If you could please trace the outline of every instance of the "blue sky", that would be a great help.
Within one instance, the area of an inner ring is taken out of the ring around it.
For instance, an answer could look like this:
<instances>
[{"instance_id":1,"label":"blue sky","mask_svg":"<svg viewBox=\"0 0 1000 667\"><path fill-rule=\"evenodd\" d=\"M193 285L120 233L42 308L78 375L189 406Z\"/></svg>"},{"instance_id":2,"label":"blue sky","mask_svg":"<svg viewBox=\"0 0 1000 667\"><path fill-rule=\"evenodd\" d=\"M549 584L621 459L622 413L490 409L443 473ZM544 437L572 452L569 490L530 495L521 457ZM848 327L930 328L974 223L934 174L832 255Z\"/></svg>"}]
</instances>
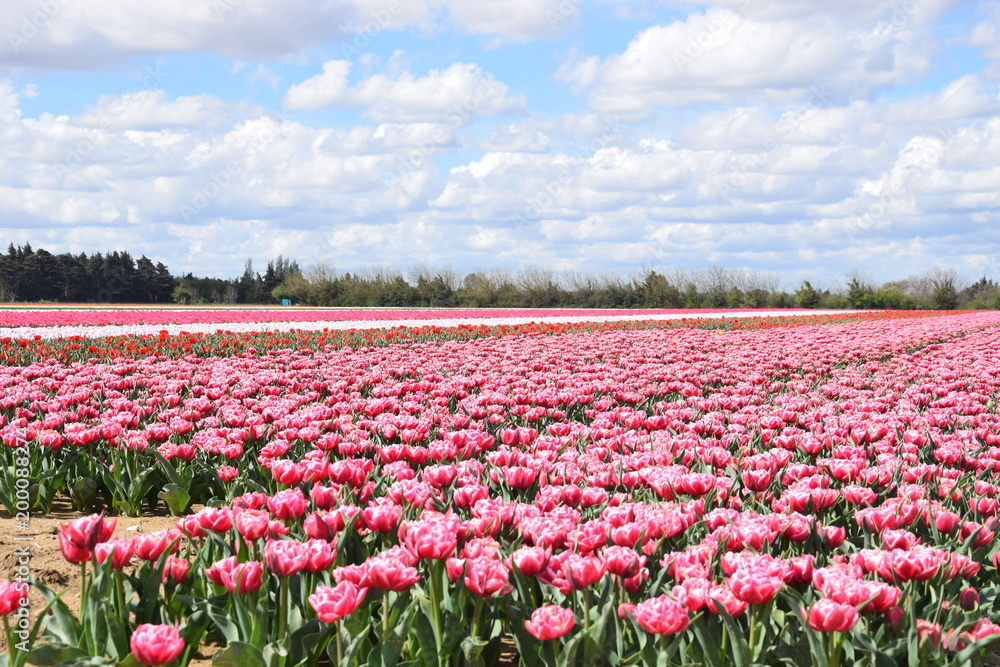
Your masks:
<instances>
[{"instance_id":1,"label":"blue sky","mask_svg":"<svg viewBox=\"0 0 1000 667\"><path fill-rule=\"evenodd\" d=\"M0 240L77 253L120 249L165 262L173 272L229 277L241 274L247 257L261 267L278 254L340 270L421 265L456 269L546 267L556 271L593 273L717 266L772 273L791 289L803 279L834 287L852 269L878 280L900 279L945 266L969 279L1000 272L1000 3L923 0L815 2L811 0L713 0L705 3L645 0L131 0L8 0L0 20Z\"/></svg>"}]
</instances>

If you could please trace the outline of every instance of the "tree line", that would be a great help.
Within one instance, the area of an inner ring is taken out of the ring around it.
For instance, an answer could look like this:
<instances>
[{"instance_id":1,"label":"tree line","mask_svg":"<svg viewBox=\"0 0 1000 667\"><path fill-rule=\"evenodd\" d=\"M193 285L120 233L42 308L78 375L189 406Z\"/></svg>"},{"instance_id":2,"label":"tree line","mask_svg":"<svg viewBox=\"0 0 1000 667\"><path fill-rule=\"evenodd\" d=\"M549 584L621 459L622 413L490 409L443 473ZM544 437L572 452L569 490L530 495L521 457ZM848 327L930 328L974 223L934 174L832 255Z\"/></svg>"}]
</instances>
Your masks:
<instances>
[{"instance_id":1,"label":"tree line","mask_svg":"<svg viewBox=\"0 0 1000 667\"><path fill-rule=\"evenodd\" d=\"M242 275L229 279L172 275L165 265L142 256L136 261L126 250L92 254L56 254L11 243L5 255L0 255L0 300L7 302L237 304L292 304L329 307L604 308L737 308L1000 309L1000 286L987 276L967 284L955 270L936 268L906 279L879 284L856 272L848 275L845 286L820 286L804 280L792 291L782 289L780 278L762 271L714 266L693 270L640 267L629 274L560 272L544 267L494 268L463 274L446 267L412 266L406 273L380 265L346 273L327 263L319 263L302 270L296 261L279 256L268 262L263 273L255 271L252 260L247 260Z\"/></svg>"}]
</instances>

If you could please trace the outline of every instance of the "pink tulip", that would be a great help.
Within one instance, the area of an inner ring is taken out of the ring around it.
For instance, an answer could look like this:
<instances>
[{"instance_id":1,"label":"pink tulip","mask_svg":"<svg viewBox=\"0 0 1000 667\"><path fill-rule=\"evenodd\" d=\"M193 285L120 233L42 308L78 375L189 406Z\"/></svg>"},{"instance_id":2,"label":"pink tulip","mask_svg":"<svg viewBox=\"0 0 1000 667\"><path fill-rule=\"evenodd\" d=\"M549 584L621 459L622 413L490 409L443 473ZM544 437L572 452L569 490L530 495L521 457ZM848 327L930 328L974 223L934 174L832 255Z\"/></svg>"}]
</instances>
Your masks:
<instances>
[{"instance_id":1,"label":"pink tulip","mask_svg":"<svg viewBox=\"0 0 1000 667\"><path fill-rule=\"evenodd\" d=\"M132 654L140 664L149 666L166 665L177 659L184 650L185 642L181 637L177 627L169 625L140 624L131 635L130 644Z\"/></svg>"}]
</instances>

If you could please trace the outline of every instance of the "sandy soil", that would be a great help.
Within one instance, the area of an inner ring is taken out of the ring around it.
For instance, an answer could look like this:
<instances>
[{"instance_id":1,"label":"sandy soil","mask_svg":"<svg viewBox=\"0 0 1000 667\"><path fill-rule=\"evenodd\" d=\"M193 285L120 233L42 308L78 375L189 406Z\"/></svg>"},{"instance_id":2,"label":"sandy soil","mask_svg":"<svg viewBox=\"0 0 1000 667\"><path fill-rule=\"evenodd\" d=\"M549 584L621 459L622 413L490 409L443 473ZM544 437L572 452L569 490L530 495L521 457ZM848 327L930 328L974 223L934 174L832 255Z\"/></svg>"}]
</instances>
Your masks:
<instances>
[{"instance_id":1,"label":"sandy soil","mask_svg":"<svg viewBox=\"0 0 1000 667\"><path fill-rule=\"evenodd\" d=\"M79 608L79 567L67 562L62 555L57 538L61 525L80 517L81 513L74 511L67 500L57 498L49 514L32 516L26 529L17 525L6 512L0 512L0 578L12 578L18 566L21 555L20 549L27 545L30 550L30 572L44 585L56 591L67 589L62 599L75 614ZM114 537L129 537L141 532L149 532L175 527L175 518L163 514L154 516L134 517L118 516ZM46 604L44 597L37 591L33 589L30 595L30 607L33 621ZM196 667L206 667L211 664L210 657L218 647L208 646L202 648L197 659L189 663ZM6 651L6 641L0 631L0 651Z\"/></svg>"},{"instance_id":2,"label":"sandy soil","mask_svg":"<svg viewBox=\"0 0 1000 667\"><path fill-rule=\"evenodd\" d=\"M56 499L49 514L32 516L26 529L22 529L5 511L0 511L0 578L12 578L18 566L19 550L26 545L30 548L30 573L48 587L57 591L68 589L62 598L75 614L79 608L79 567L66 562L60 550L57 537L62 525L83 515L73 510L67 499ZM114 537L129 537L141 532L151 532L175 527L176 519L165 514L139 517L118 516ZM197 655L189 664L193 667L210 667L212 655L221 647L213 644L201 646ZM44 597L34 588L29 596L33 621L46 604ZM507 642L499 665L514 665L518 663L512 642ZM0 628L0 653L6 651L6 641Z\"/></svg>"}]
</instances>

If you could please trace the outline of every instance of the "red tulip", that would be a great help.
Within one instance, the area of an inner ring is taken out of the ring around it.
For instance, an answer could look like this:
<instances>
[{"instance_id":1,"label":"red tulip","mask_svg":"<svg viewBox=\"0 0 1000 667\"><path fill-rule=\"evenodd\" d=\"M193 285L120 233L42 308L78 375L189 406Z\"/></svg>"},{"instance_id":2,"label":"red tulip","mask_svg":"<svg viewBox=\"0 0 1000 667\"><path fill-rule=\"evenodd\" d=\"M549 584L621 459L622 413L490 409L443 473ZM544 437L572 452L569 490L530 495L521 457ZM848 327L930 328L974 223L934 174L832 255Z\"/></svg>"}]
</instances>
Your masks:
<instances>
[{"instance_id":1,"label":"red tulip","mask_svg":"<svg viewBox=\"0 0 1000 667\"><path fill-rule=\"evenodd\" d=\"M270 521L270 516L267 511L259 509L242 509L233 512L233 522L241 536L248 542L254 542L262 538L267 534Z\"/></svg>"},{"instance_id":2,"label":"red tulip","mask_svg":"<svg viewBox=\"0 0 1000 667\"><path fill-rule=\"evenodd\" d=\"M303 522L303 528L307 536L313 539L319 539L329 542L337 539L340 524L342 523L339 515L329 512L317 511L309 514Z\"/></svg>"},{"instance_id":3,"label":"red tulip","mask_svg":"<svg viewBox=\"0 0 1000 667\"><path fill-rule=\"evenodd\" d=\"M663 595L656 598L648 599L636 605L632 612L634 618L643 629L650 633L666 635L684 631L688 626L690 620L685 606L667 595Z\"/></svg>"},{"instance_id":4,"label":"red tulip","mask_svg":"<svg viewBox=\"0 0 1000 667\"><path fill-rule=\"evenodd\" d=\"M204 571L207 578L217 585L225 587L230 593L245 594L259 590L262 585L263 566L257 561L249 561L245 563L238 563L236 557L232 556L213 563L209 568Z\"/></svg>"},{"instance_id":5,"label":"red tulip","mask_svg":"<svg viewBox=\"0 0 1000 667\"><path fill-rule=\"evenodd\" d=\"M563 564L563 574L572 587L579 590L586 588L599 581L606 571L604 562L598 557L591 555L584 556L571 552Z\"/></svg>"},{"instance_id":6,"label":"red tulip","mask_svg":"<svg viewBox=\"0 0 1000 667\"><path fill-rule=\"evenodd\" d=\"M235 467L228 465L221 465L216 470L216 474L222 482L230 482L236 479L239 475L239 470Z\"/></svg>"},{"instance_id":7,"label":"red tulip","mask_svg":"<svg viewBox=\"0 0 1000 667\"><path fill-rule=\"evenodd\" d=\"M387 533L397 528L400 519L402 515L402 507L392 504L385 504L381 505L375 505L367 507L361 511L361 520L368 529L374 532L383 533Z\"/></svg>"},{"instance_id":8,"label":"red tulip","mask_svg":"<svg viewBox=\"0 0 1000 667\"><path fill-rule=\"evenodd\" d=\"M162 582L165 583L169 580L175 583L183 582L188 576L190 569L190 562L186 559L170 556L168 556L165 562L162 578Z\"/></svg>"},{"instance_id":9,"label":"red tulip","mask_svg":"<svg viewBox=\"0 0 1000 667\"><path fill-rule=\"evenodd\" d=\"M158 561L161 556L169 549L170 553L176 553L180 546L181 532L175 529L162 530L139 534L133 539L134 553L140 559L152 562Z\"/></svg>"},{"instance_id":10,"label":"red tulip","mask_svg":"<svg viewBox=\"0 0 1000 667\"><path fill-rule=\"evenodd\" d=\"M411 587L419 580L420 576L418 570L395 558L383 556L376 556L366 560L366 583L372 587L399 592Z\"/></svg>"},{"instance_id":11,"label":"red tulip","mask_svg":"<svg viewBox=\"0 0 1000 667\"><path fill-rule=\"evenodd\" d=\"M232 526L232 522L231 511L227 508L222 508L208 507L191 516L197 519L198 525L203 531L207 531L219 534L229 531Z\"/></svg>"},{"instance_id":12,"label":"red tulip","mask_svg":"<svg viewBox=\"0 0 1000 667\"><path fill-rule=\"evenodd\" d=\"M575 619L571 610L555 605L546 605L535 610L530 620L525 621L525 627L528 632L537 639L542 640L556 639L565 635L574 627Z\"/></svg>"},{"instance_id":13,"label":"red tulip","mask_svg":"<svg viewBox=\"0 0 1000 667\"><path fill-rule=\"evenodd\" d=\"M57 537L60 549L64 557L69 563L76 564L83 563L89 561L91 557L91 551L85 548L76 547L71 539L65 532L61 532Z\"/></svg>"},{"instance_id":14,"label":"red tulip","mask_svg":"<svg viewBox=\"0 0 1000 667\"><path fill-rule=\"evenodd\" d=\"M141 624L135 629L130 640L131 653L141 665L154 666L168 664L180 656L186 646L177 627L170 625Z\"/></svg>"},{"instance_id":15,"label":"red tulip","mask_svg":"<svg viewBox=\"0 0 1000 667\"><path fill-rule=\"evenodd\" d=\"M400 529L403 544L414 556L420 559L444 559L454 554L457 547L458 538L452 527L443 521L418 521L403 525Z\"/></svg>"},{"instance_id":16,"label":"red tulip","mask_svg":"<svg viewBox=\"0 0 1000 667\"><path fill-rule=\"evenodd\" d=\"M856 608L851 605L839 603L829 599L824 598L817 601L809 610L807 614L807 620L811 628L818 631L829 632L848 632L857 623L859 616Z\"/></svg>"},{"instance_id":17,"label":"red tulip","mask_svg":"<svg viewBox=\"0 0 1000 667\"><path fill-rule=\"evenodd\" d=\"M916 624L919 640L921 643L925 641L932 647L940 646L942 639L942 628L940 624L930 622L924 619L917 619Z\"/></svg>"},{"instance_id":18,"label":"red tulip","mask_svg":"<svg viewBox=\"0 0 1000 667\"><path fill-rule=\"evenodd\" d=\"M733 573L729 580L728 585L736 596L749 604L764 604L771 601L784 585L783 578L771 575L768 571L751 568L742 568Z\"/></svg>"},{"instance_id":19,"label":"red tulip","mask_svg":"<svg viewBox=\"0 0 1000 667\"><path fill-rule=\"evenodd\" d=\"M61 526L60 539L60 545L65 540L68 546L72 547L74 552L79 552L80 550L93 551L96 544L111 539L117 520L113 519L104 520L102 515L96 514L82 517ZM64 556L68 550L63 549ZM82 562L77 560L72 562Z\"/></svg>"},{"instance_id":20,"label":"red tulip","mask_svg":"<svg viewBox=\"0 0 1000 667\"><path fill-rule=\"evenodd\" d=\"M465 569L466 573L464 581L466 588L477 595L488 597L498 593L503 596L514 588L509 584L508 571L501 561L490 558L475 558L467 561Z\"/></svg>"},{"instance_id":21,"label":"red tulip","mask_svg":"<svg viewBox=\"0 0 1000 667\"><path fill-rule=\"evenodd\" d=\"M977 590L971 587L966 587L959 592L958 597L958 603L961 608L966 611L973 611L980 605L980 596Z\"/></svg>"},{"instance_id":22,"label":"red tulip","mask_svg":"<svg viewBox=\"0 0 1000 667\"><path fill-rule=\"evenodd\" d=\"M304 471L302 464L298 462L285 459L274 460L271 466L271 472L274 480L280 484L288 486L293 486L300 483L303 479Z\"/></svg>"},{"instance_id":23,"label":"red tulip","mask_svg":"<svg viewBox=\"0 0 1000 667\"><path fill-rule=\"evenodd\" d=\"M736 617L742 615L748 607L748 603L742 600L735 595L730 587L719 585L712 585L708 593L707 608L713 613L718 615L723 608L729 616Z\"/></svg>"},{"instance_id":24,"label":"red tulip","mask_svg":"<svg viewBox=\"0 0 1000 667\"><path fill-rule=\"evenodd\" d=\"M353 613L363 602L368 589L360 587L349 581L345 580L340 582L335 587L318 586L308 598L309 605L315 610L320 621L326 623L333 623Z\"/></svg>"},{"instance_id":25,"label":"red tulip","mask_svg":"<svg viewBox=\"0 0 1000 667\"><path fill-rule=\"evenodd\" d=\"M741 476L744 486L749 490L755 492L761 492L765 491L770 487L773 477L772 471L766 469L756 470L747 470L743 472Z\"/></svg>"},{"instance_id":26,"label":"red tulip","mask_svg":"<svg viewBox=\"0 0 1000 667\"><path fill-rule=\"evenodd\" d=\"M8 616L18 610L19 608L28 604L29 585L25 582L16 582L4 580L0 580L0 616Z\"/></svg>"},{"instance_id":27,"label":"red tulip","mask_svg":"<svg viewBox=\"0 0 1000 667\"><path fill-rule=\"evenodd\" d=\"M264 549L264 562L268 570L282 577L287 577L295 574L305 569L309 562L309 556L308 547L303 543L291 540L273 540L266 543Z\"/></svg>"},{"instance_id":28,"label":"red tulip","mask_svg":"<svg viewBox=\"0 0 1000 667\"><path fill-rule=\"evenodd\" d=\"M306 553L307 561L304 569L308 572L313 573L329 569L336 558L338 552L327 541L323 540L312 539L305 543L303 551Z\"/></svg>"},{"instance_id":29,"label":"red tulip","mask_svg":"<svg viewBox=\"0 0 1000 667\"><path fill-rule=\"evenodd\" d=\"M516 568L526 576L536 576L544 570L550 555L548 551L540 547L534 546L523 546L514 551L511 557L511 561Z\"/></svg>"},{"instance_id":30,"label":"red tulip","mask_svg":"<svg viewBox=\"0 0 1000 667\"><path fill-rule=\"evenodd\" d=\"M897 606L898 607L893 607L887 610L884 615L886 623L893 632L898 631L902 624L905 614L904 610Z\"/></svg>"},{"instance_id":31,"label":"red tulip","mask_svg":"<svg viewBox=\"0 0 1000 667\"><path fill-rule=\"evenodd\" d=\"M272 514L279 519L285 521L300 517L304 514L308 506L308 502L301 491L298 487L293 487L276 493L267 500L267 505Z\"/></svg>"},{"instance_id":32,"label":"red tulip","mask_svg":"<svg viewBox=\"0 0 1000 667\"><path fill-rule=\"evenodd\" d=\"M134 548L131 540L126 538L113 538L111 540L97 544L94 549L94 554L97 562L104 564L110 562L111 569L120 569L130 562L134 553Z\"/></svg>"}]
</instances>

